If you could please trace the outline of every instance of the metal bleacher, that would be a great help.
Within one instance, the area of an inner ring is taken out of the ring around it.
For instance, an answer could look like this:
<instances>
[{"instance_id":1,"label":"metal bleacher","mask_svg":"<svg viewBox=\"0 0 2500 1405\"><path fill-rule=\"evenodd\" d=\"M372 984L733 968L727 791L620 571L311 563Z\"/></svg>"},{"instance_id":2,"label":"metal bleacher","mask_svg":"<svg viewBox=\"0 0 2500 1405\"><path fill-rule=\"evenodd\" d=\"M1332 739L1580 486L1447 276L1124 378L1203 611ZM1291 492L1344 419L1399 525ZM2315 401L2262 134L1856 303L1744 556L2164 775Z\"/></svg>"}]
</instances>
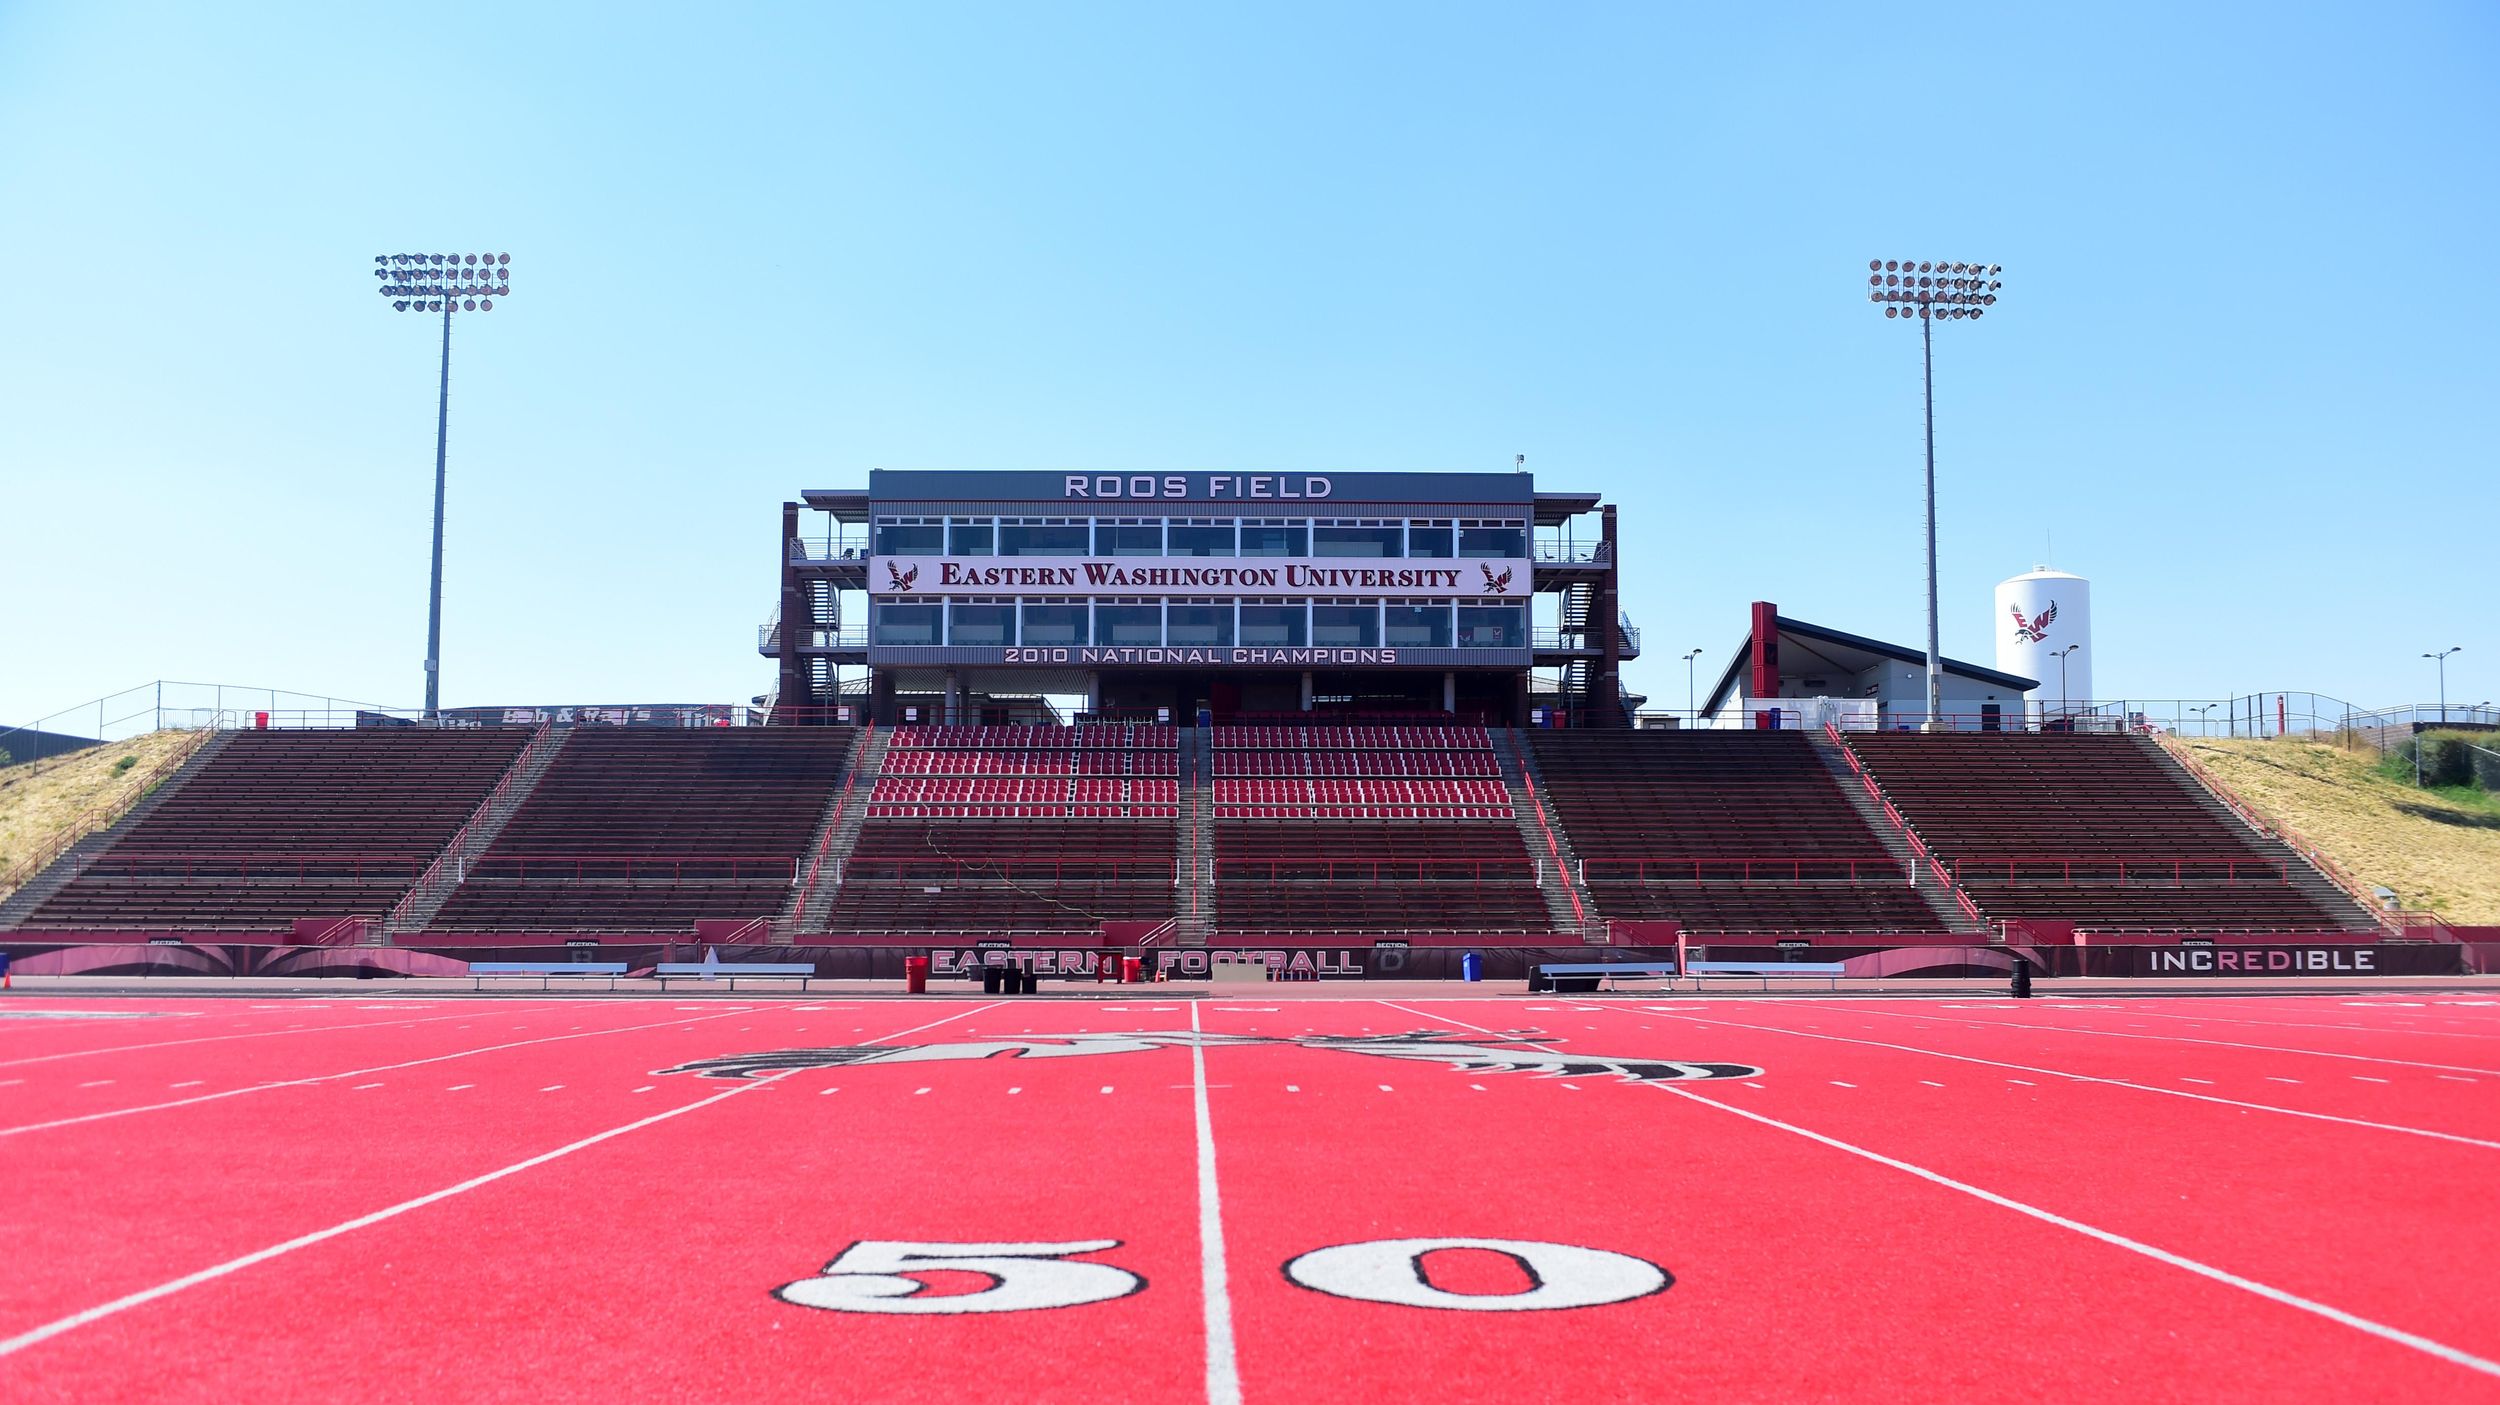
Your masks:
<instances>
[{"instance_id":1,"label":"metal bleacher","mask_svg":"<svg viewBox=\"0 0 2500 1405\"><path fill-rule=\"evenodd\" d=\"M2122 734L2009 733L1852 733L1846 741L1884 796L1986 918L2073 922L2078 928L2189 931L2332 932L2369 928L2367 914L2323 905L2298 878L2299 857L2217 817L2144 739Z\"/></svg>"},{"instance_id":2,"label":"metal bleacher","mask_svg":"<svg viewBox=\"0 0 2500 1405\"><path fill-rule=\"evenodd\" d=\"M1549 804L1580 858L1586 889L1603 917L1630 920L1672 920L1695 934L1937 934L1942 923L1910 885L1910 875L1871 833L1801 733L1785 731L1662 731L1538 730L1528 733Z\"/></svg>"},{"instance_id":3,"label":"metal bleacher","mask_svg":"<svg viewBox=\"0 0 2500 1405\"><path fill-rule=\"evenodd\" d=\"M208 762L22 921L28 929L260 931L285 928L292 920L383 915L409 888L495 785L531 737L528 728L237 731Z\"/></svg>"},{"instance_id":4,"label":"metal bleacher","mask_svg":"<svg viewBox=\"0 0 2500 1405\"><path fill-rule=\"evenodd\" d=\"M1536 861L1522 844L1489 733L1483 727L1427 725L1225 726L1213 728L1215 924L1223 931L1273 933L1296 931L1545 933L1553 927Z\"/></svg>"}]
</instances>

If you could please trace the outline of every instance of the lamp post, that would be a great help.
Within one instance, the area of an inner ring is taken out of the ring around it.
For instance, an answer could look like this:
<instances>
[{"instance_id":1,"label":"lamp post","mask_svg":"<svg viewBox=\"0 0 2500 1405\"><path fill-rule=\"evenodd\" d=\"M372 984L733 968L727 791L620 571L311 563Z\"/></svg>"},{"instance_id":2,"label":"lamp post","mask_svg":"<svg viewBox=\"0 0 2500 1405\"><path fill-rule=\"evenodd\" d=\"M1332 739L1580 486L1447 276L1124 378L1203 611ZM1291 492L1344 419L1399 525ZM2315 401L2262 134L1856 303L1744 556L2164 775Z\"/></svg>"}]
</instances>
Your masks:
<instances>
[{"instance_id":1,"label":"lamp post","mask_svg":"<svg viewBox=\"0 0 2500 1405\"><path fill-rule=\"evenodd\" d=\"M1886 318L1916 319L1921 327L1925 405L1925 526L1927 581L1927 718L1921 730L1942 730L1942 679L1939 625L1932 356L1932 322L1938 319L1977 319L1996 303L2002 267L1994 264L1870 259L1870 302L1882 305Z\"/></svg>"},{"instance_id":2,"label":"lamp post","mask_svg":"<svg viewBox=\"0 0 2500 1405\"><path fill-rule=\"evenodd\" d=\"M2209 735L2209 712L2220 703L2208 703L2191 709L2199 714L2200 720L2200 736Z\"/></svg>"},{"instance_id":3,"label":"lamp post","mask_svg":"<svg viewBox=\"0 0 2500 1405\"><path fill-rule=\"evenodd\" d=\"M1698 647L1682 656L1688 667L1688 716L1694 724L1698 725L1697 694L1695 690L1695 660L1704 651Z\"/></svg>"},{"instance_id":4,"label":"lamp post","mask_svg":"<svg viewBox=\"0 0 2500 1405\"><path fill-rule=\"evenodd\" d=\"M2070 702L2067 693L2067 656L2081 647L2081 644L2071 644L2062 649L2051 652L2052 656L2058 659L2060 665L2061 699L2060 715L2067 720L2068 729L2071 730Z\"/></svg>"},{"instance_id":5,"label":"lamp post","mask_svg":"<svg viewBox=\"0 0 2500 1405\"><path fill-rule=\"evenodd\" d=\"M2439 653L2425 653L2421 656L2435 661L2438 667L2440 720L2443 724L2447 721L2445 702L2444 671L2445 659L2450 655L2461 650L2462 646L2453 646Z\"/></svg>"},{"instance_id":6,"label":"lamp post","mask_svg":"<svg viewBox=\"0 0 2500 1405\"><path fill-rule=\"evenodd\" d=\"M447 423L449 346L454 311L492 311L493 299L510 297L510 254L437 254L376 255L374 272L381 295L398 311L439 312L442 316L432 542L424 712L427 722L437 721L439 706L439 665Z\"/></svg>"}]
</instances>

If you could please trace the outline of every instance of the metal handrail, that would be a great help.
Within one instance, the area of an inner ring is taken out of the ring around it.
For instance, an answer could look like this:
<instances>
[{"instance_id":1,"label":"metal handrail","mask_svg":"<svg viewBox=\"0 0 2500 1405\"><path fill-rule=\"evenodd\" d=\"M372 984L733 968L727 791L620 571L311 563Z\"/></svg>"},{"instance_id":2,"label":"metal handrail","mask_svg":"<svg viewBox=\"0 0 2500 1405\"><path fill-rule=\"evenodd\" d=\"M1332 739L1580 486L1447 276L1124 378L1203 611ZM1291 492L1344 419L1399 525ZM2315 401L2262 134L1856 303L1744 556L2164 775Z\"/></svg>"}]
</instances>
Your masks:
<instances>
[{"instance_id":1,"label":"metal handrail","mask_svg":"<svg viewBox=\"0 0 2500 1405\"><path fill-rule=\"evenodd\" d=\"M78 812L61 830L0 875L0 898L12 893L43 872L78 843L108 827L191 760L217 729L205 727L190 730L185 741L129 783L130 798L119 802L106 801L93 804Z\"/></svg>"},{"instance_id":2,"label":"metal handrail","mask_svg":"<svg viewBox=\"0 0 2500 1405\"><path fill-rule=\"evenodd\" d=\"M1218 854L1213 860L1216 879L1263 876L1270 881L1340 882L1355 879L1436 882L1457 881L1435 875L1464 871L1468 883L1529 881L1535 877L1536 860L1488 859L1400 859L1344 860L1299 858L1228 858Z\"/></svg>"},{"instance_id":3,"label":"metal handrail","mask_svg":"<svg viewBox=\"0 0 2500 1405\"><path fill-rule=\"evenodd\" d=\"M145 879L188 880L198 878L265 879L269 878L320 879L360 882L398 876L413 880L425 868L425 854L388 854L274 855L244 852L227 853L151 851L126 853L115 850L90 859L80 870L81 875Z\"/></svg>"},{"instance_id":4,"label":"metal handrail","mask_svg":"<svg viewBox=\"0 0 2500 1405\"><path fill-rule=\"evenodd\" d=\"M1603 881L1602 869L1624 870L1629 867L1631 880L1643 882L1665 880L1761 882L1784 880L1790 882L1835 881L1859 883L1863 873L1896 883L1906 878L1901 864L1891 859L1796 856L1753 857L1731 856L1678 856L1633 858L1584 858L1580 861L1582 881Z\"/></svg>"},{"instance_id":5,"label":"metal handrail","mask_svg":"<svg viewBox=\"0 0 2500 1405\"><path fill-rule=\"evenodd\" d=\"M2281 860L2264 858L2151 859L2110 857L2012 856L1975 855L1955 858L1950 865L1955 881L2020 883L2032 886L2120 886L2146 883L2145 874L2169 877L2169 886L2189 886L2195 878L2211 878L2218 868L2224 886L2283 886L2289 883L2289 869ZM2240 882L2243 868L2266 874L2272 881L2261 885ZM2035 871L2056 868L2058 877L2054 884ZM2001 878L1988 870L2004 870Z\"/></svg>"},{"instance_id":6,"label":"metal handrail","mask_svg":"<svg viewBox=\"0 0 2500 1405\"><path fill-rule=\"evenodd\" d=\"M464 883L573 881L577 882L659 881L663 872L668 882L798 882L800 859L790 855L680 855L499 852L492 850L468 864Z\"/></svg>"},{"instance_id":7,"label":"metal handrail","mask_svg":"<svg viewBox=\"0 0 2500 1405\"><path fill-rule=\"evenodd\" d=\"M517 778L555 734L552 723L542 723L508 766L490 793L442 849L411 889L397 901L383 919L386 930L398 927L435 888L446 865L454 866L453 887L465 878L466 845L481 824L498 808Z\"/></svg>"},{"instance_id":8,"label":"metal handrail","mask_svg":"<svg viewBox=\"0 0 2500 1405\"><path fill-rule=\"evenodd\" d=\"M863 730L849 752L841 791L836 799L833 813L823 826L821 839L814 852L790 911L794 919L802 913L817 884L832 840L839 830L854 790L863 761L875 736L875 725L872 720ZM837 871L836 882L841 880Z\"/></svg>"},{"instance_id":9,"label":"metal handrail","mask_svg":"<svg viewBox=\"0 0 2500 1405\"><path fill-rule=\"evenodd\" d=\"M842 883L855 887L866 880L888 875L894 883L906 885L929 880L912 876L917 873L993 878L1003 883L1019 882L1118 881L1125 876L1138 881L1148 880L1169 885L1177 866L1173 859L969 859L942 857L862 858L854 856L843 866Z\"/></svg>"}]
</instances>

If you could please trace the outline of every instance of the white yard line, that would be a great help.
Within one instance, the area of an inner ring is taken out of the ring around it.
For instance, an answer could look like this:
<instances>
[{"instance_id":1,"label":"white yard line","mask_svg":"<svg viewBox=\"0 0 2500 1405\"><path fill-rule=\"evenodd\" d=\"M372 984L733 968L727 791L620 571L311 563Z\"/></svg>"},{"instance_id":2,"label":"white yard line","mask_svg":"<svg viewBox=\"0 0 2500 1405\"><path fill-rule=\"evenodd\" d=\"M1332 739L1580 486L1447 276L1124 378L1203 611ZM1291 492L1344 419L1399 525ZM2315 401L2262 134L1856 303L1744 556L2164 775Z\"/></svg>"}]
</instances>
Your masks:
<instances>
[{"instance_id":1,"label":"white yard line","mask_svg":"<svg viewBox=\"0 0 2500 1405\"><path fill-rule=\"evenodd\" d=\"M715 1095L618 1126L452 1185L197 1271L36 1327L0 1342L0 1356L7 1356L60 1334L285 1255L476 1189L598 1144L764 1086L787 1073L776 1073L754 1083L743 1083Z\"/></svg>"},{"instance_id":2,"label":"white yard line","mask_svg":"<svg viewBox=\"0 0 2500 1405\"><path fill-rule=\"evenodd\" d=\"M651 1024L560 1034L474 1048L402 1062L294 1079L259 1083L202 1095L8 1127L0 1127L0 1138L159 1110L188 1106L277 1089L309 1085L419 1066L539 1044L696 1023L703 1020L729 1017L727 1013L655 1022Z\"/></svg>"},{"instance_id":3,"label":"white yard line","mask_svg":"<svg viewBox=\"0 0 2500 1405\"><path fill-rule=\"evenodd\" d=\"M2490 1376L2500 1377L2500 1363L2275 1287L1982 1188L1911 1163L1665 1082L1641 1085L1780 1130L2124 1250ZM1456 1021L1487 1035L1497 1032Z\"/></svg>"},{"instance_id":4,"label":"white yard line","mask_svg":"<svg viewBox=\"0 0 2500 1405\"><path fill-rule=\"evenodd\" d=\"M2090 1027L1937 1017L1941 1021L1977 1028L2010 1029L2069 1035L2086 1035L2142 1041L2201 1044L2288 1055L2356 1061L2500 1077L2500 1070L2368 1055L2260 1044L2179 1034L2133 1033ZM1926 1018L1897 1011L1870 1010L1862 1012L1902 1019Z\"/></svg>"},{"instance_id":5,"label":"white yard line","mask_svg":"<svg viewBox=\"0 0 2500 1405\"><path fill-rule=\"evenodd\" d=\"M2098 1241L2490 1376L2500 1376L2500 1363L2424 1337L2056 1213L1827 1135L1665 1083L1646 1086L1803 1138Z\"/></svg>"},{"instance_id":6,"label":"white yard line","mask_svg":"<svg viewBox=\"0 0 2500 1405\"><path fill-rule=\"evenodd\" d=\"M1196 1137L1196 1153L1206 1345L1206 1393L1210 1405L1239 1405L1242 1397L1230 1303L1217 1176L1216 1148L1213 1134L1203 1047L1193 1041L1191 1049ZM1193 1033L1201 1029L1199 1009L1194 1003L1190 1009Z\"/></svg>"},{"instance_id":7,"label":"white yard line","mask_svg":"<svg viewBox=\"0 0 2500 1405\"><path fill-rule=\"evenodd\" d=\"M0 1067L10 1067L104 1054L144 1051L214 1042L273 1037L286 1034L356 1031L443 1022L463 1018L474 1018L474 1011L446 1015L326 1026L293 1025L286 1028L233 1034L202 1036L137 1044L65 1051L42 1055L0 1060Z\"/></svg>"},{"instance_id":8,"label":"white yard line","mask_svg":"<svg viewBox=\"0 0 2500 1405\"><path fill-rule=\"evenodd\" d=\"M1917 1055L2053 1077L2288 1116L2421 1137L2500 1152L2500 1142L2410 1126L2273 1105L2071 1071L2033 1066L1869 1039L1680 1014L1672 1018L1757 1032L1861 1045ZM2008 1082L2028 1084L2022 1079L2008 1077Z\"/></svg>"},{"instance_id":9,"label":"white yard line","mask_svg":"<svg viewBox=\"0 0 2500 1405\"><path fill-rule=\"evenodd\" d=\"M470 1191L624 1135L772 1084L796 1070L784 1070L595 1134L452 1185L226 1261L82 1311L0 1341L0 1356L6 1356L68 1331L299 1250ZM876 1044L983 1013L1005 1002L996 1002L867 1041Z\"/></svg>"}]
</instances>

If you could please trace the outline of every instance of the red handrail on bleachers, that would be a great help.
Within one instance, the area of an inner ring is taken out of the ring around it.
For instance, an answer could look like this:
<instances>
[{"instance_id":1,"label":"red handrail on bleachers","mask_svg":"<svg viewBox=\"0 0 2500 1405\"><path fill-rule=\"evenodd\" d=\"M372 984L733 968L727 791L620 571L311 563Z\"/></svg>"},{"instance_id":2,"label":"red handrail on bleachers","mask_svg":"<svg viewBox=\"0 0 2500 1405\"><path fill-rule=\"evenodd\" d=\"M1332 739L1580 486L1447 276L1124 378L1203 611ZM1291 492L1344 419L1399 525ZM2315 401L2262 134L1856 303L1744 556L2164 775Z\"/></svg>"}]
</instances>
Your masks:
<instances>
[{"instance_id":1,"label":"red handrail on bleachers","mask_svg":"<svg viewBox=\"0 0 2500 1405\"><path fill-rule=\"evenodd\" d=\"M539 749L555 735L552 722L541 722L522 749L512 760L488 796L445 844L407 892L398 899L382 920L386 928L402 922L433 887L446 866L459 856L476 827L492 812Z\"/></svg>"},{"instance_id":2,"label":"red handrail on bleachers","mask_svg":"<svg viewBox=\"0 0 2500 1405\"><path fill-rule=\"evenodd\" d=\"M1743 882L1834 880L1855 883L1872 876L1901 882L1905 877L1901 865L1888 858L1870 859L1839 857L1791 856L1752 857L1714 855L1690 857L1598 858L1580 860L1583 881L1704 881L1732 879Z\"/></svg>"},{"instance_id":3,"label":"red handrail on bleachers","mask_svg":"<svg viewBox=\"0 0 2500 1405\"><path fill-rule=\"evenodd\" d=\"M771 882L784 885L797 881L797 860L788 855L730 855L574 854L492 850L469 865L465 882L525 881L530 882Z\"/></svg>"},{"instance_id":4,"label":"red handrail on bleachers","mask_svg":"<svg viewBox=\"0 0 2500 1405\"><path fill-rule=\"evenodd\" d=\"M2166 876L2173 885L2185 886L2195 878L2211 879L2217 869L2225 886L2242 886L2242 870L2263 874L2270 880L2262 886L2282 886L2290 882L2287 867L2279 860L2264 858L2143 859L2034 855L2008 856L1982 855L1956 858L1950 867L1956 880L2048 885L2052 882L2038 871L2053 868L2057 871L2055 886L2146 883ZM2003 870L2000 880L1990 870Z\"/></svg>"},{"instance_id":5,"label":"red handrail on bleachers","mask_svg":"<svg viewBox=\"0 0 2500 1405\"><path fill-rule=\"evenodd\" d=\"M876 723L870 722L861 732L858 740L848 753L842 789L836 799L833 815L824 823L822 835L789 912L794 918L805 910L807 902L817 883L833 838L838 831L857 781L862 762L874 737Z\"/></svg>"},{"instance_id":6,"label":"red handrail on bleachers","mask_svg":"<svg viewBox=\"0 0 2500 1405\"><path fill-rule=\"evenodd\" d=\"M1530 878L1529 861L1506 859L1391 859L1337 860L1318 858L1228 858L1219 854L1214 861L1217 878L1326 882L1356 881L1395 881L1452 882L1462 872L1469 883L1495 882L1514 883Z\"/></svg>"},{"instance_id":7,"label":"red handrail on bleachers","mask_svg":"<svg viewBox=\"0 0 2500 1405\"><path fill-rule=\"evenodd\" d=\"M254 878L324 879L357 882L396 877L413 877L425 862L423 855L275 855L243 852L205 853L143 850L132 852L108 852L93 859L81 871L82 875L143 879Z\"/></svg>"},{"instance_id":8,"label":"red handrail on bleachers","mask_svg":"<svg viewBox=\"0 0 2500 1405\"><path fill-rule=\"evenodd\" d=\"M1554 832L1544 800L1537 790L1534 775L1519 748L1515 732L1509 738L1523 786L1533 806L1558 876L1562 874L1563 862L1557 836ZM1575 885L1567 881L1562 885L1571 905L1575 924L1585 929L1587 916Z\"/></svg>"},{"instance_id":9,"label":"red handrail on bleachers","mask_svg":"<svg viewBox=\"0 0 2500 1405\"><path fill-rule=\"evenodd\" d=\"M1176 868L1172 860L1063 857L1051 859L968 859L947 857L909 858L881 857L855 858L844 868L843 883L856 884L883 876L902 884L929 881L917 875L927 874L997 878L1002 881L1064 882L1074 878L1111 880L1148 878L1168 884Z\"/></svg>"}]
</instances>

